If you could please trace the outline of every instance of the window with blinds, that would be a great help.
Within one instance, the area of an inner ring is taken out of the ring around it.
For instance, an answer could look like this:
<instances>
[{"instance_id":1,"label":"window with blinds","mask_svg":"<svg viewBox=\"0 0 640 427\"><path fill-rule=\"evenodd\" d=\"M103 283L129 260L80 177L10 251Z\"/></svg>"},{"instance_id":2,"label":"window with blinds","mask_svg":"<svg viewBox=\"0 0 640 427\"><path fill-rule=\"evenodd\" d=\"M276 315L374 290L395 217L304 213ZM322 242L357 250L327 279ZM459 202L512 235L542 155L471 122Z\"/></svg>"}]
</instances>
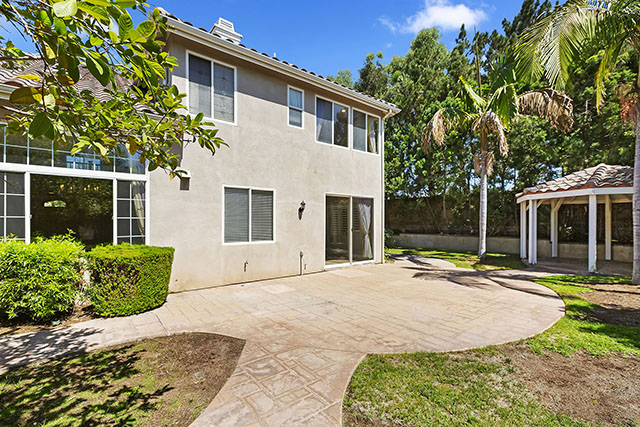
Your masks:
<instances>
[{"instance_id":1,"label":"window with blinds","mask_svg":"<svg viewBox=\"0 0 640 427\"><path fill-rule=\"evenodd\" d=\"M240 188L225 187L224 192L224 243L241 243L274 241L274 191Z\"/></svg>"},{"instance_id":2,"label":"window with blinds","mask_svg":"<svg viewBox=\"0 0 640 427\"><path fill-rule=\"evenodd\" d=\"M235 122L235 69L194 55L189 54L188 58L189 98L189 112L194 114L203 113L205 117L230 122Z\"/></svg>"}]
</instances>

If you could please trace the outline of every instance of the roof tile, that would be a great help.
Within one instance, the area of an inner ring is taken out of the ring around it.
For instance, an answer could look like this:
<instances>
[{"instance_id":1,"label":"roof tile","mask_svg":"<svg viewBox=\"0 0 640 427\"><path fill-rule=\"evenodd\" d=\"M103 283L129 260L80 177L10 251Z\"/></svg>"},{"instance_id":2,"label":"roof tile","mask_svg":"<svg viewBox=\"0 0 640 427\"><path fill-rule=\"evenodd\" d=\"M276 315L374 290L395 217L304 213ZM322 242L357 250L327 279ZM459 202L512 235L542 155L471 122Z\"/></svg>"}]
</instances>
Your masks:
<instances>
[{"instance_id":1,"label":"roof tile","mask_svg":"<svg viewBox=\"0 0 640 427\"><path fill-rule=\"evenodd\" d=\"M599 165L584 170L578 171L562 177L524 189L522 194L534 194L550 192L574 190L592 188L617 187L633 187L633 167L616 165L599 164Z\"/></svg>"}]
</instances>

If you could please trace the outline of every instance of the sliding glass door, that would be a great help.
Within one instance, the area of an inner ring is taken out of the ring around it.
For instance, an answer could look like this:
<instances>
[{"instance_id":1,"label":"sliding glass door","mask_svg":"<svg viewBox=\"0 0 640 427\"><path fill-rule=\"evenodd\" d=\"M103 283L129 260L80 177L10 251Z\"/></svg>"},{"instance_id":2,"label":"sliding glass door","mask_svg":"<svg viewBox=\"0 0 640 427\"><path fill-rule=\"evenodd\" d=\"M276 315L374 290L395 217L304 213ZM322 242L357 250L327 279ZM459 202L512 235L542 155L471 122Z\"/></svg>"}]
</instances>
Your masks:
<instances>
[{"instance_id":1,"label":"sliding glass door","mask_svg":"<svg viewBox=\"0 0 640 427\"><path fill-rule=\"evenodd\" d=\"M374 260L373 220L373 199L344 196L326 196L326 216L325 259L326 265L346 264Z\"/></svg>"},{"instance_id":2,"label":"sliding glass door","mask_svg":"<svg viewBox=\"0 0 640 427\"><path fill-rule=\"evenodd\" d=\"M327 196L326 201L326 244L325 259L327 265L350 263L349 255L350 239L349 229L350 207L350 197L339 197Z\"/></svg>"}]
</instances>

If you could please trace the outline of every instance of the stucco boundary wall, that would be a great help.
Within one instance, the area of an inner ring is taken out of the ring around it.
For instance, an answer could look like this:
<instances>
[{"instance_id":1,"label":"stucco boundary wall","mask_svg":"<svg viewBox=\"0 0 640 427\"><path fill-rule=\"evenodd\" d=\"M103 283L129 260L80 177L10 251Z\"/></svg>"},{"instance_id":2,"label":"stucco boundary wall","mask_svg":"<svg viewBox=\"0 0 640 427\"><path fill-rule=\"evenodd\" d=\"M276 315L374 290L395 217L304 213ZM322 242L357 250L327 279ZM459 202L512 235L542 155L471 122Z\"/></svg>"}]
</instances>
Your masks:
<instances>
[{"instance_id":1,"label":"stucco boundary wall","mask_svg":"<svg viewBox=\"0 0 640 427\"><path fill-rule=\"evenodd\" d=\"M391 245L412 248L439 249L457 251L478 251L478 237L470 236L426 234L401 234L393 236ZM489 237L487 241L487 249L489 253L520 254L520 239L511 237ZM559 257L566 258L587 259L587 244L577 243L559 243L558 247ZM612 247L612 256L614 261L627 262L633 262L632 246L614 245ZM538 239L538 255L544 257L551 257L551 241ZM599 244L597 248L598 254L605 254L604 244Z\"/></svg>"}]
</instances>

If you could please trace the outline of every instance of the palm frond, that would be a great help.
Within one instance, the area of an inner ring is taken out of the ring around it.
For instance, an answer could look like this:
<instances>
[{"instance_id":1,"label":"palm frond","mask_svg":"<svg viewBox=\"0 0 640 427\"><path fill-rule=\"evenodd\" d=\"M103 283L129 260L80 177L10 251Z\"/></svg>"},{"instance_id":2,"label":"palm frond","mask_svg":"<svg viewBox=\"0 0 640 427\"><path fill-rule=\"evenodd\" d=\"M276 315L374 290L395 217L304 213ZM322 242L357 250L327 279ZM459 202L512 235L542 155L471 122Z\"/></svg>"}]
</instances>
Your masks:
<instances>
[{"instance_id":1,"label":"palm frond","mask_svg":"<svg viewBox=\"0 0 640 427\"><path fill-rule=\"evenodd\" d=\"M486 105L486 101L479 95L475 91L466 81L462 76L460 76L461 88L461 97L467 109L470 113L478 113L482 111Z\"/></svg>"},{"instance_id":2,"label":"palm frond","mask_svg":"<svg viewBox=\"0 0 640 427\"><path fill-rule=\"evenodd\" d=\"M487 111L478 117L473 124L473 130L477 135L482 133L494 135L501 155L506 157L508 154L508 146L505 132L506 129L500 117L493 111Z\"/></svg>"},{"instance_id":3,"label":"palm frond","mask_svg":"<svg viewBox=\"0 0 640 427\"><path fill-rule=\"evenodd\" d=\"M577 59L585 46L596 37L597 24L605 14L609 13L609 8L606 3L589 0L569 0L562 5L556 7L552 13L538 22L527 32L523 35L516 50L518 59L517 73L525 78L536 79L544 75L554 87L562 89L567 85L570 64Z\"/></svg>"},{"instance_id":4,"label":"palm frond","mask_svg":"<svg viewBox=\"0 0 640 427\"><path fill-rule=\"evenodd\" d=\"M518 114L518 100L516 88L514 84L508 84L496 89L493 93L489 101L487 110L495 112L502 122L505 128L509 128L511 122Z\"/></svg>"},{"instance_id":5,"label":"palm frond","mask_svg":"<svg viewBox=\"0 0 640 427\"><path fill-rule=\"evenodd\" d=\"M560 92L548 88L526 92L517 97L518 109L519 114L539 117L548 121L557 128L565 132L571 130L573 123L573 104L572 99Z\"/></svg>"},{"instance_id":6,"label":"palm frond","mask_svg":"<svg viewBox=\"0 0 640 427\"><path fill-rule=\"evenodd\" d=\"M469 120L469 115L461 109L454 107L446 107L436 111L436 112L426 126L422 134L421 145L424 152L430 151L434 145L442 145L447 132L458 126L462 126Z\"/></svg>"}]
</instances>

